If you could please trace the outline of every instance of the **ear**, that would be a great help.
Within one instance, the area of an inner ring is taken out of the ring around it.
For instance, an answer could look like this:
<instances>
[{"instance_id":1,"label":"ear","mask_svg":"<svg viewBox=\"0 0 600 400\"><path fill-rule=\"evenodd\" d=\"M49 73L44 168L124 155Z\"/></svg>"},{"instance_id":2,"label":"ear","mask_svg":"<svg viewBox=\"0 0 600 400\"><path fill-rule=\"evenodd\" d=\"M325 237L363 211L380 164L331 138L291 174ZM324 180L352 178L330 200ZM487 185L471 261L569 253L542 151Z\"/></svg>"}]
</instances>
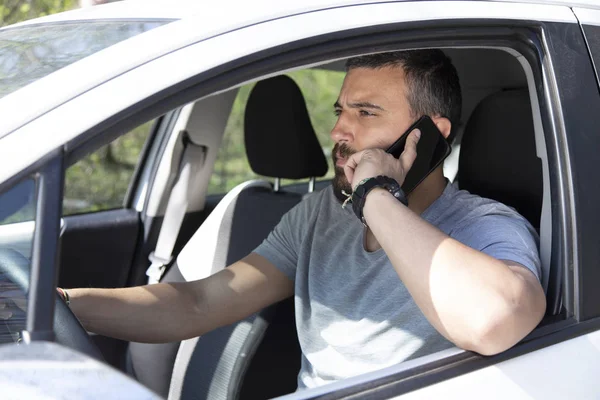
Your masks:
<instances>
[{"instance_id":1,"label":"ear","mask_svg":"<svg viewBox=\"0 0 600 400\"><path fill-rule=\"evenodd\" d=\"M432 117L432 120L445 138L446 138L450 135L451 129L451 123L449 119L444 117Z\"/></svg>"}]
</instances>

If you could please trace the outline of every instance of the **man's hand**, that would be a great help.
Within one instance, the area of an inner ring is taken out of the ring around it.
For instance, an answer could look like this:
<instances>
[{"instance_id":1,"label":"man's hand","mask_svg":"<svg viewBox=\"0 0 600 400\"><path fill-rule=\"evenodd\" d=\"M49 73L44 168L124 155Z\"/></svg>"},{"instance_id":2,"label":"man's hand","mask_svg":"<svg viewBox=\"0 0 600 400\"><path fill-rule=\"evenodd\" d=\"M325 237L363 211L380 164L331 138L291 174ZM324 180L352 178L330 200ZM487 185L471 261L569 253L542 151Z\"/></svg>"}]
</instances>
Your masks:
<instances>
[{"instance_id":1,"label":"man's hand","mask_svg":"<svg viewBox=\"0 0 600 400\"><path fill-rule=\"evenodd\" d=\"M363 179L374 177L381 175L387 176L396 180L401 187L408 172L412 166L417 155L416 151L421 132L417 128L409 134L406 142L405 149L398 159L381 149L367 149L356 153L349 157L344 167L345 175L353 190Z\"/></svg>"}]
</instances>

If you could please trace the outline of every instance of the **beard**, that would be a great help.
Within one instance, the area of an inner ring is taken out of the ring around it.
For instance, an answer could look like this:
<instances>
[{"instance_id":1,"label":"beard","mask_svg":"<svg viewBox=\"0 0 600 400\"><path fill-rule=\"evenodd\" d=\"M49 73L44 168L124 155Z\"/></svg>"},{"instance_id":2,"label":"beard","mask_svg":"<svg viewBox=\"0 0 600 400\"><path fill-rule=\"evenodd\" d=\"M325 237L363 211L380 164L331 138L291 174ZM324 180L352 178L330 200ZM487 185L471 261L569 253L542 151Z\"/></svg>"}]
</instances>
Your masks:
<instances>
[{"instance_id":1,"label":"beard","mask_svg":"<svg viewBox=\"0 0 600 400\"><path fill-rule=\"evenodd\" d=\"M332 156L335 174L332 180L332 186L335 197L342 203L348 198L341 192L344 191L349 194L351 194L352 190L351 186L346 177L343 168L336 165L338 155L342 158L347 158L357 152L344 143L336 143L332 151Z\"/></svg>"}]
</instances>

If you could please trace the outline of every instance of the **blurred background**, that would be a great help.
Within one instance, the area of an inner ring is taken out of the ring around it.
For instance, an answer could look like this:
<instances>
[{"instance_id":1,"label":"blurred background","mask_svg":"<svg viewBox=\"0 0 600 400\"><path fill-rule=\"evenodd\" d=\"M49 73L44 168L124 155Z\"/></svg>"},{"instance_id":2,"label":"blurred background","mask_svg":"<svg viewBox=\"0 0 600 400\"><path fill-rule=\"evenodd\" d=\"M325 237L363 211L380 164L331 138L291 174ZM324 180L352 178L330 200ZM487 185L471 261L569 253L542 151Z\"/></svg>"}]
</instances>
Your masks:
<instances>
[{"instance_id":1,"label":"blurred background","mask_svg":"<svg viewBox=\"0 0 600 400\"><path fill-rule=\"evenodd\" d=\"M12 24L26 20L65 11L80 7L85 7L112 2L117 0L0 0L0 27Z\"/></svg>"},{"instance_id":2,"label":"blurred background","mask_svg":"<svg viewBox=\"0 0 600 400\"><path fill-rule=\"evenodd\" d=\"M116 0L0 0L0 27L12 24L26 20L56 13L81 7L85 7L112 2Z\"/></svg>"}]
</instances>

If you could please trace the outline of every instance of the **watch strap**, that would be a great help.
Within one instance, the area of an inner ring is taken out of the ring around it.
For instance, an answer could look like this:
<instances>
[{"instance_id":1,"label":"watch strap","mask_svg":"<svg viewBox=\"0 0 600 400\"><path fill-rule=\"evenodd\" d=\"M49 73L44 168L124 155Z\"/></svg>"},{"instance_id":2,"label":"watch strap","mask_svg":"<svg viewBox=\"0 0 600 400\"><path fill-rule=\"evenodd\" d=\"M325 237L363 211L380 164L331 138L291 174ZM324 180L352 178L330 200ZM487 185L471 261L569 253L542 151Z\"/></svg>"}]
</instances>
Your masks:
<instances>
[{"instance_id":1,"label":"watch strap","mask_svg":"<svg viewBox=\"0 0 600 400\"><path fill-rule=\"evenodd\" d=\"M367 195L375 188L381 188L385 189L395 197L399 201L406 206L408 206L408 201L403 191L397 181L387 176L379 175L379 176L366 179L360 182L354 190L352 194L352 205L353 211L362 223L366 226L363 214L363 210Z\"/></svg>"}]
</instances>

